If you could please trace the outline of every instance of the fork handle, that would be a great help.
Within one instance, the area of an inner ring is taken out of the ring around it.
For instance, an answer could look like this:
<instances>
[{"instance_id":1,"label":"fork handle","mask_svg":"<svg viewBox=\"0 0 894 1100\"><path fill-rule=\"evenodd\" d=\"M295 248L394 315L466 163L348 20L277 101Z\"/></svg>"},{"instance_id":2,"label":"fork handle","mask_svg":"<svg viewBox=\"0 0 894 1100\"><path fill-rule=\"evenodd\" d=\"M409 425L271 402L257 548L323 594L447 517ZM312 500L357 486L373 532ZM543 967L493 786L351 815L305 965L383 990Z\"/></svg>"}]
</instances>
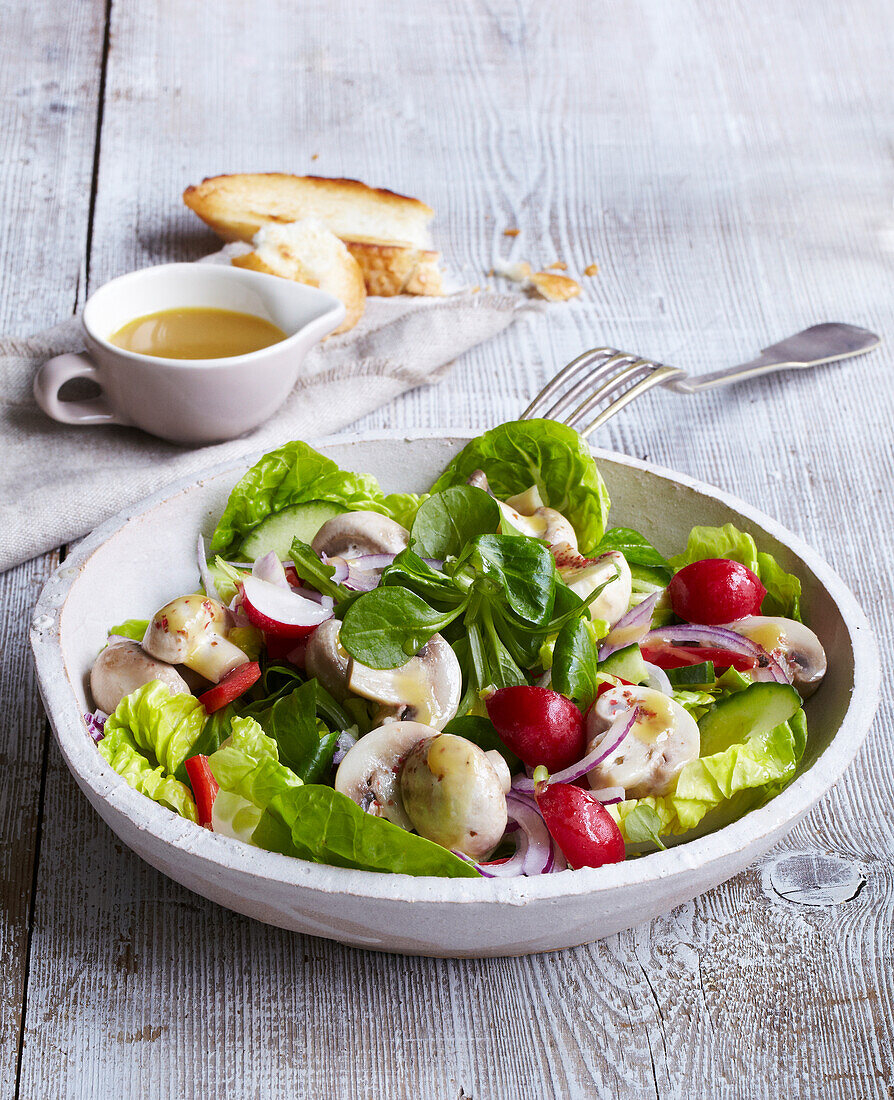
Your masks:
<instances>
[{"instance_id":1,"label":"fork handle","mask_svg":"<svg viewBox=\"0 0 894 1100\"><path fill-rule=\"evenodd\" d=\"M694 376L680 375L666 380L665 384L668 388L677 392L690 394L714 388L718 388L778 371L793 368L806 368L814 363L781 362L775 357L763 354L752 360L729 368Z\"/></svg>"}]
</instances>

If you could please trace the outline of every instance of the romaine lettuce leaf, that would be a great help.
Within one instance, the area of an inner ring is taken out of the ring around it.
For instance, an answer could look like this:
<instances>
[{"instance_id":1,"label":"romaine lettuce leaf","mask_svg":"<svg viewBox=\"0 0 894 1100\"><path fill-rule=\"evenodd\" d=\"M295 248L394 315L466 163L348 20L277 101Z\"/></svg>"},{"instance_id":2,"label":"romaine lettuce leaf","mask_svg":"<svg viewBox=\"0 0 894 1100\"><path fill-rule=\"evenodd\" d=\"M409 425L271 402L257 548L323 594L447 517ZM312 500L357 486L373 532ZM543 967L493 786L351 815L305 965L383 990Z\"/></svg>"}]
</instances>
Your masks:
<instances>
[{"instance_id":1,"label":"romaine lettuce leaf","mask_svg":"<svg viewBox=\"0 0 894 1100\"><path fill-rule=\"evenodd\" d=\"M122 699L115 711L106 722L105 731L106 739L118 729L127 729L136 747L146 756L153 768L160 763L167 774L173 775L191 751L205 724L206 712L201 703L190 694L171 694L168 686L159 680L153 680Z\"/></svg>"},{"instance_id":2,"label":"romaine lettuce leaf","mask_svg":"<svg viewBox=\"0 0 894 1100\"><path fill-rule=\"evenodd\" d=\"M309 784L274 795L253 836L253 842L263 847L307 860L341 867L418 876L463 877L480 877L475 868L441 846L405 830L385 819L367 814L347 796L327 786Z\"/></svg>"},{"instance_id":3,"label":"romaine lettuce leaf","mask_svg":"<svg viewBox=\"0 0 894 1100\"><path fill-rule=\"evenodd\" d=\"M115 726L109 731L107 722L105 735L96 747L114 770L134 789L191 821L197 821L196 806L191 792L188 787L166 773L161 765L154 766L138 748L128 728L122 725Z\"/></svg>"},{"instance_id":4,"label":"romaine lettuce leaf","mask_svg":"<svg viewBox=\"0 0 894 1100\"><path fill-rule=\"evenodd\" d=\"M396 519L408 527L420 500L412 494L393 494L385 496L374 477L341 470L336 464L301 441L293 441L263 456L235 485L213 536L209 553L225 556L238 547L249 533L266 517L288 506L309 501L328 501L350 510L372 510Z\"/></svg>"},{"instance_id":5,"label":"romaine lettuce leaf","mask_svg":"<svg viewBox=\"0 0 894 1100\"><path fill-rule=\"evenodd\" d=\"M726 824L775 795L793 778L806 744L806 717L800 709L790 720L770 730L729 747L725 751L690 762L682 769L674 792L666 796L629 800L607 808L617 822L626 841L625 818L639 805L649 806L661 820L660 835L678 835L696 827L708 812L726 803L724 816L716 825ZM747 798L738 797L747 791Z\"/></svg>"},{"instance_id":6,"label":"romaine lettuce leaf","mask_svg":"<svg viewBox=\"0 0 894 1100\"><path fill-rule=\"evenodd\" d=\"M696 561L711 558L726 558L740 562L756 574L767 590L761 609L763 615L777 615L801 621L800 608L801 584L797 577L785 573L770 554L759 552L751 535L739 531L732 523L719 527L695 527L691 530L685 551L669 560L676 571Z\"/></svg>"},{"instance_id":7,"label":"romaine lettuce leaf","mask_svg":"<svg viewBox=\"0 0 894 1100\"><path fill-rule=\"evenodd\" d=\"M561 512L572 524L577 534L581 553L588 554L594 551L602 538L610 504L606 487L584 440L573 429L552 420L536 419L505 423L470 441L435 482L431 492L439 492L453 485L465 484L473 472L479 469L484 471L494 494L502 500L536 486L545 504Z\"/></svg>"},{"instance_id":8,"label":"romaine lettuce leaf","mask_svg":"<svg viewBox=\"0 0 894 1100\"><path fill-rule=\"evenodd\" d=\"M109 636L113 635L130 639L141 643L149 624L149 620L133 619L129 619L111 628L108 632Z\"/></svg>"}]
</instances>

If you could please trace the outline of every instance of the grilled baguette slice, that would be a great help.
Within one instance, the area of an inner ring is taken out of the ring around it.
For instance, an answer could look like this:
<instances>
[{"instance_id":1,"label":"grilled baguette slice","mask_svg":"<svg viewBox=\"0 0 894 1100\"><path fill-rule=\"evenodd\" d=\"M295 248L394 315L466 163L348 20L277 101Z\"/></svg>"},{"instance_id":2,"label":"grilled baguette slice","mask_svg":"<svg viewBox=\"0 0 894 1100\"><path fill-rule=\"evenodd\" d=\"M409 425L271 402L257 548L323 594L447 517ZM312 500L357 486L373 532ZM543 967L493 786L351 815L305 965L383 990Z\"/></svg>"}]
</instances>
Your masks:
<instances>
[{"instance_id":1,"label":"grilled baguette slice","mask_svg":"<svg viewBox=\"0 0 894 1100\"><path fill-rule=\"evenodd\" d=\"M254 252L232 258L232 265L275 275L318 287L338 297L346 307L346 318L333 334L344 332L354 327L364 312L366 293L363 275L359 266L342 241L328 230L319 218L306 218L299 221L283 225L272 224L261 227L254 237Z\"/></svg>"},{"instance_id":2,"label":"grilled baguette slice","mask_svg":"<svg viewBox=\"0 0 894 1100\"><path fill-rule=\"evenodd\" d=\"M385 190L372 188L359 181L271 173L216 176L184 191L185 203L225 240L251 241L262 225L290 223L306 217L316 217L345 242L364 273L369 294L441 294L441 276L438 266L439 254L431 249L429 226L434 211L421 201Z\"/></svg>"}]
</instances>

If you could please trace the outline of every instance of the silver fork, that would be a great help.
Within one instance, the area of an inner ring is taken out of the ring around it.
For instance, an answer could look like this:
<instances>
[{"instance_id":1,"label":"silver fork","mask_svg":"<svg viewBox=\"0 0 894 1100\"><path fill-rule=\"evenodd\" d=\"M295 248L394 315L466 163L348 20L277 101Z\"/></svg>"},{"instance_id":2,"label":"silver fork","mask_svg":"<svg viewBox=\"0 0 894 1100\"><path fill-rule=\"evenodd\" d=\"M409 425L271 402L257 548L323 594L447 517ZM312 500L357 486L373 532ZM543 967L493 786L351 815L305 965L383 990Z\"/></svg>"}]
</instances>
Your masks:
<instances>
[{"instance_id":1,"label":"silver fork","mask_svg":"<svg viewBox=\"0 0 894 1100\"><path fill-rule=\"evenodd\" d=\"M521 419L541 417L563 421L587 437L633 400L657 385L665 385L676 392L690 394L747 380L761 375L792 368L803 369L859 355L874 349L881 343L880 337L865 329L844 323L824 323L806 329L764 349L757 358L730 368L696 376L687 376L684 371L608 347L595 348L581 354L560 371L537 396L522 414ZM588 420L604 401L610 401L592 420Z\"/></svg>"}]
</instances>

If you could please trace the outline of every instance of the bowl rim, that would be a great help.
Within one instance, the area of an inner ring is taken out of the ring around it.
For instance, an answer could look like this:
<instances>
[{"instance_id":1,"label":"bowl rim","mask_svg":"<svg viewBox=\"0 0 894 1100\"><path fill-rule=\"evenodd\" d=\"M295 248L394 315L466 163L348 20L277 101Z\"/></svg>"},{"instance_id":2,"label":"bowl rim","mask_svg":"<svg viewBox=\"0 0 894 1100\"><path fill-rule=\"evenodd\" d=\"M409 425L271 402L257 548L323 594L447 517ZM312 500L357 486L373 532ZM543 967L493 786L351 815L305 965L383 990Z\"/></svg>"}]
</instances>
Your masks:
<instances>
[{"instance_id":1,"label":"bowl rim","mask_svg":"<svg viewBox=\"0 0 894 1100\"><path fill-rule=\"evenodd\" d=\"M57 742L80 786L130 819L130 824L184 853L272 886L294 886L326 894L347 894L372 900L461 904L514 904L603 892L670 878L730 857L800 818L836 783L853 760L869 730L878 705L881 677L878 645L868 619L849 588L814 549L775 520L724 490L657 464L592 446L593 457L637 469L711 497L736 511L799 555L834 599L854 648L854 683L848 707L838 731L811 767L766 805L705 836L644 857L604 867L538 877L509 879L421 877L334 867L258 849L189 822L130 788L95 749L71 696L74 690L64 663L58 622L68 593L95 552L132 519L222 473L244 473L265 451L255 451L177 480L113 516L88 535L46 581L32 615L31 644L37 668L39 685ZM396 440L466 441L481 433L461 428L385 429L325 436L309 441L318 447Z\"/></svg>"}]
</instances>

